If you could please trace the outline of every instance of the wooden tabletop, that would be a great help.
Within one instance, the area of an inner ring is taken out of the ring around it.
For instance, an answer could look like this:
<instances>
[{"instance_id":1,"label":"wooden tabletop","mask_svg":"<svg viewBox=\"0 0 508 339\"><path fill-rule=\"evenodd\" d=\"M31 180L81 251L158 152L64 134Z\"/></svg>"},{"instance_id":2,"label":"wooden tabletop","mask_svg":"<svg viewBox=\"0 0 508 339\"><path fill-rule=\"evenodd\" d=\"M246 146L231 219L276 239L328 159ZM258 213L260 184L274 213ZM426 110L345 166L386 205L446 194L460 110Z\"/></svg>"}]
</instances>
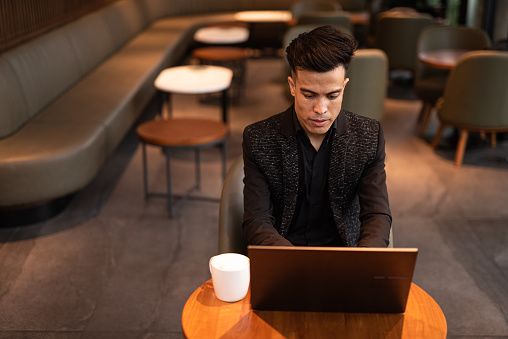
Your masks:
<instances>
[{"instance_id":1,"label":"wooden tabletop","mask_svg":"<svg viewBox=\"0 0 508 339\"><path fill-rule=\"evenodd\" d=\"M428 338L446 338L447 332L446 320L442 311L437 303L424 291L416 285L412 284L405 313L401 314L297 312L253 311L250 304L250 290L243 300L233 303L228 303L218 300L214 294L212 281L209 280L197 289L188 299L183 310L182 319L182 327L185 338L337 338L417 338L421 339Z\"/></svg>"},{"instance_id":2,"label":"wooden tabletop","mask_svg":"<svg viewBox=\"0 0 508 339\"><path fill-rule=\"evenodd\" d=\"M230 47L206 47L198 48L193 50L192 54L195 58L211 61L237 60L246 59L249 55L249 50L245 48L237 47Z\"/></svg>"},{"instance_id":3,"label":"wooden tabletop","mask_svg":"<svg viewBox=\"0 0 508 339\"><path fill-rule=\"evenodd\" d=\"M418 59L425 64L433 67L445 69L451 69L455 67L459 59L466 53L472 50L460 49L440 49L438 50L426 51L418 53Z\"/></svg>"},{"instance_id":4,"label":"wooden tabletop","mask_svg":"<svg viewBox=\"0 0 508 339\"><path fill-rule=\"evenodd\" d=\"M354 25L368 25L370 20L370 14L367 12L352 12L350 13L351 23Z\"/></svg>"},{"instance_id":5,"label":"wooden tabletop","mask_svg":"<svg viewBox=\"0 0 508 339\"><path fill-rule=\"evenodd\" d=\"M219 121L195 118L175 118L166 120L162 119L147 121L137 127L136 131L139 138L145 142L156 145L171 147L194 146L204 145L212 143L218 142L225 138L227 134L227 128L225 124Z\"/></svg>"},{"instance_id":6,"label":"wooden tabletop","mask_svg":"<svg viewBox=\"0 0 508 339\"><path fill-rule=\"evenodd\" d=\"M234 19L238 21L245 22L255 23L270 22L287 22L292 19L292 15L290 11L280 10L263 10L259 11L244 11L238 12L234 14Z\"/></svg>"}]
</instances>

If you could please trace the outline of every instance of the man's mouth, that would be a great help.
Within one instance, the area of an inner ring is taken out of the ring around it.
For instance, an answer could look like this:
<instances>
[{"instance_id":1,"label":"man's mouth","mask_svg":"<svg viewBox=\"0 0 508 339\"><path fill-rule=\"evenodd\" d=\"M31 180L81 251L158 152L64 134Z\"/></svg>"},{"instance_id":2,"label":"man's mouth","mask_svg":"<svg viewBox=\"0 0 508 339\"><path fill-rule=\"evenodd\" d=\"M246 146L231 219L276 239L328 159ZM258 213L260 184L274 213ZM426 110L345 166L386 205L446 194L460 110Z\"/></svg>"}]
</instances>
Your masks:
<instances>
[{"instance_id":1,"label":"man's mouth","mask_svg":"<svg viewBox=\"0 0 508 339\"><path fill-rule=\"evenodd\" d=\"M325 125L326 124L328 120L311 119L312 124L317 127L321 127Z\"/></svg>"}]
</instances>

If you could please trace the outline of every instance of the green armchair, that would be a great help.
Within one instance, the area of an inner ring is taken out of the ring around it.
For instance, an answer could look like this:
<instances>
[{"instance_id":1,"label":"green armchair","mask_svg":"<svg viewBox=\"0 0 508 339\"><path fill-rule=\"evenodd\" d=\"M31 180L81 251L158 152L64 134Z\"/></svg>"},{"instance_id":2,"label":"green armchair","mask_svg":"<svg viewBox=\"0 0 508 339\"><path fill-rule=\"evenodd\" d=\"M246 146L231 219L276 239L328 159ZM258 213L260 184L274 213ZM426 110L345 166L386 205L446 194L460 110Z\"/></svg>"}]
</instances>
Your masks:
<instances>
[{"instance_id":1,"label":"green armchair","mask_svg":"<svg viewBox=\"0 0 508 339\"><path fill-rule=\"evenodd\" d=\"M462 163L468 137L470 132L491 133L491 145L495 146L496 132L508 132L508 97L507 93L508 83L508 53L503 51L474 51L466 54L460 59L457 65L452 71L445 87L444 95L437 104L440 125L433 141L432 146L437 147L445 127L449 126L460 130L460 135L455 154L455 165L459 167Z\"/></svg>"}]
</instances>

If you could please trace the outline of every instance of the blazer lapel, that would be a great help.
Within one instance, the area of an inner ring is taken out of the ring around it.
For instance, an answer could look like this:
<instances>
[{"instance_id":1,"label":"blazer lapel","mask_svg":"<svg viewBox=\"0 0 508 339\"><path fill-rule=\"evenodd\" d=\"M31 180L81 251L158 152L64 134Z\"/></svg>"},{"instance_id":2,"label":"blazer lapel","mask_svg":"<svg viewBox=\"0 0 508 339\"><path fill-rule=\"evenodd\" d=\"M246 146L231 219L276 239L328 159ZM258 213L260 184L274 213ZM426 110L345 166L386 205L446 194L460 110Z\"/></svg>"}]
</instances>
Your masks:
<instances>
[{"instance_id":1,"label":"blazer lapel","mask_svg":"<svg viewBox=\"0 0 508 339\"><path fill-rule=\"evenodd\" d=\"M341 212L346 203L344 198L345 182L345 174L346 152L348 145L347 120L345 115L342 111L338 118L338 126L333 136L330 154L329 177L329 192L330 202L335 221L340 235L343 240L347 242L347 237Z\"/></svg>"},{"instance_id":2,"label":"blazer lapel","mask_svg":"<svg viewBox=\"0 0 508 339\"><path fill-rule=\"evenodd\" d=\"M284 118L281 122L281 134L285 137L285 141L282 144L282 161L283 169L282 174L284 195L284 200L281 224L281 233L283 236L287 234L296 207L298 191L299 168L298 153L298 145L295 133L294 132L292 117L293 113L293 105L286 112Z\"/></svg>"}]
</instances>

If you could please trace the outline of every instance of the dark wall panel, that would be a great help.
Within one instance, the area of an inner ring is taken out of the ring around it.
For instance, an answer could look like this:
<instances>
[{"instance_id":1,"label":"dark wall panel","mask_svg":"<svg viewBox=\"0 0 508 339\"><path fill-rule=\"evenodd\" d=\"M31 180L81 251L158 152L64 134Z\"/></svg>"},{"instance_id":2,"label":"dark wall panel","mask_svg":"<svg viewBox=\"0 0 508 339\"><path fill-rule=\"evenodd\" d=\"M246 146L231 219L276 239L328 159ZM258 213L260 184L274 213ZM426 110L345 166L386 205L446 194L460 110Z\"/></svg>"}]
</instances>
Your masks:
<instances>
[{"instance_id":1,"label":"dark wall panel","mask_svg":"<svg viewBox=\"0 0 508 339\"><path fill-rule=\"evenodd\" d=\"M42 33L63 24L117 0L12 0L0 0L0 52L18 44Z\"/></svg>"}]
</instances>

